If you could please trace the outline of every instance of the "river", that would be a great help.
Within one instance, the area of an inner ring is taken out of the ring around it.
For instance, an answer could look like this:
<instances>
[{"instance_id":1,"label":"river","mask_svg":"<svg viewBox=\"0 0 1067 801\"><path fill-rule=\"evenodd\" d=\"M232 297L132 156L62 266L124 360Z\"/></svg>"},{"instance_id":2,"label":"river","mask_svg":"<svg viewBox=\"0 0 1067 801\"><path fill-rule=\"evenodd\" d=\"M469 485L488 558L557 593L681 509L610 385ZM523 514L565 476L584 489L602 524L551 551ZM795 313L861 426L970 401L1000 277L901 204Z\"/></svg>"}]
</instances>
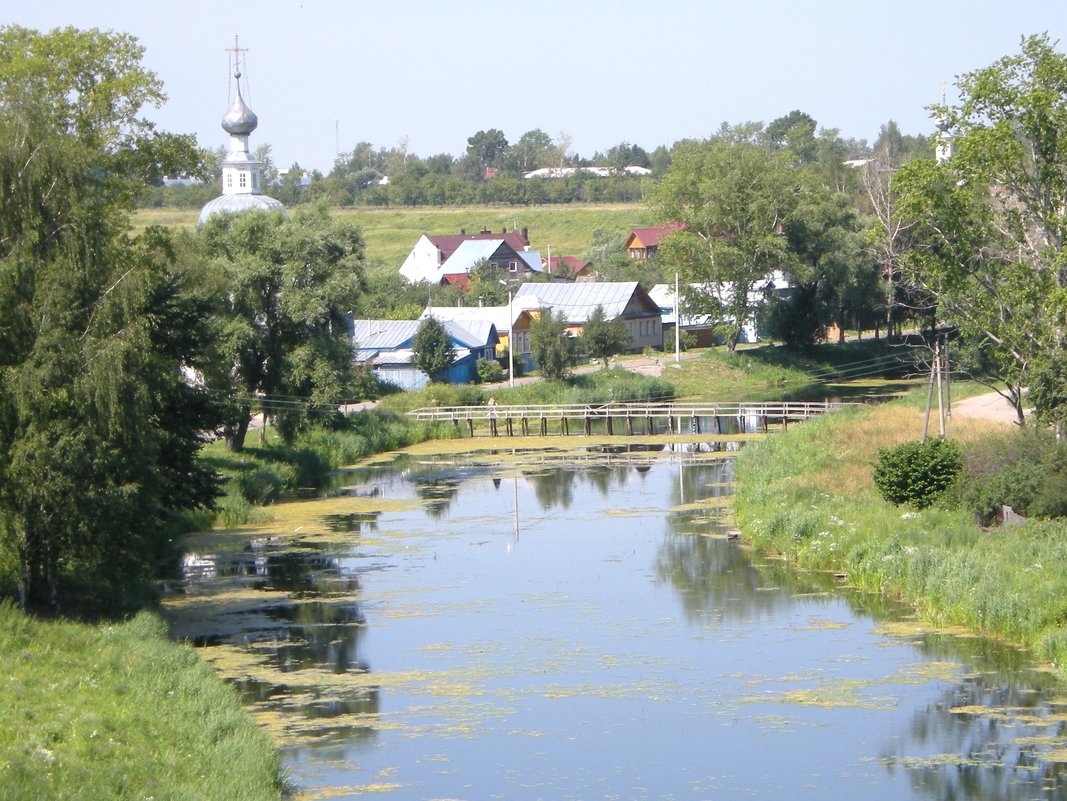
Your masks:
<instances>
[{"instance_id":1,"label":"river","mask_svg":"<svg viewBox=\"0 0 1067 801\"><path fill-rule=\"evenodd\" d=\"M619 451L545 449L411 455L349 473L328 498L278 505L271 520L246 529L193 537L166 605L174 633L201 646L201 653L244 692L256 717L277 737L291 781L306 798L483 799L1045 799L1066 799L1067 701L1057 678L1029 664L1024 654L976 638L925 630L889 599L848 589L842 577L804 574L777 560L758 559L730 536L729 507L736 445L715 444L697 449Z\"/></svg>"}]
</instances>

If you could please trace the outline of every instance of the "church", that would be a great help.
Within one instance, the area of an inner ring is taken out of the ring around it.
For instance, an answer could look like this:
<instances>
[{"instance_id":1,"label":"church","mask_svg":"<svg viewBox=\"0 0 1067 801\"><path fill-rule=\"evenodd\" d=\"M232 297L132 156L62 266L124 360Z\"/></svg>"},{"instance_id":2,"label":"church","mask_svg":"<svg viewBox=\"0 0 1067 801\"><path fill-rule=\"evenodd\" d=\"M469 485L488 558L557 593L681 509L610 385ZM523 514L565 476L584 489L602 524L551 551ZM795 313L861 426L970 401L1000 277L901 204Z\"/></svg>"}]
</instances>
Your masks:
<instances>
[{"instance_id":1,"label":"church","mask_svg":"<svg viewBox=\"0 0 1067 801\"><path fill-rule=\"evenodd\" d=\"M285 213L284 205L274 198L262 194L261 164L254 159L249 149L249 136L258 126L258 117L246 104L241 93L240 49L235 36L233 65L236 90L231 107L222 119L221 126L229 136L229 150L222 164L222 195L206 203L199 214L198 224L203 224L213 215L221 213L239 213L252 210L271 211Z\"/></svg>"}]
</instances>

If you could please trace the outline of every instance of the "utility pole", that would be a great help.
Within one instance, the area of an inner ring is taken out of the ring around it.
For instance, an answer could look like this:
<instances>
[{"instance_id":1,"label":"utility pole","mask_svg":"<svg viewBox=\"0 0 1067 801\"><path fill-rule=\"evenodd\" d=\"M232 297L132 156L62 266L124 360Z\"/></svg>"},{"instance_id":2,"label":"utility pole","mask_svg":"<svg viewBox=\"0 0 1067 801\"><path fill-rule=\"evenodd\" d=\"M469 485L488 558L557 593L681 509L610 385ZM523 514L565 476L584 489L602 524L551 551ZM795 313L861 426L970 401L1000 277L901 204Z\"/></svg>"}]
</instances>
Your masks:
<instances>
[{"instance_id":1,"label":"utility pole","mask_svg":"<svg viewBox=\"0 0 1067 801\"><path fill-rule=\"evenodd\" d=\"M680 322L679 283L679 276L676 271L674 294L675 341L675 362L680 364Z\"/></svg>"}]
</instances>

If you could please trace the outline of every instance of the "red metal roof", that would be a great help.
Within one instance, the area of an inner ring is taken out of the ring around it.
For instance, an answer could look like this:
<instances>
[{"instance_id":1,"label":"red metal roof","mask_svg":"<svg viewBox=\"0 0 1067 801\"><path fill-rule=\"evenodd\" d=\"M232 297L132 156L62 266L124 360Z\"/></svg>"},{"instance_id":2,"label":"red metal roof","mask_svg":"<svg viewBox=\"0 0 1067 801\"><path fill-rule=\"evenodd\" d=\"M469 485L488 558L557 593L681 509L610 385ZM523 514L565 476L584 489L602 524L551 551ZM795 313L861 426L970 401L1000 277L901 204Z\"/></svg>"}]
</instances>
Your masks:
<instances>
[{"instance_id":1,"label":"red metal roof","mask_svg":"<svg viewBox=\"0 0 1067 801\"><path fill-rule=\"evenodd\" d=\"M549 259L544 260L547 270L550 274L554 274L558 272L561 266L565 266L570 270L573 275L577 275L590 266L589 262L581 260L576 257L570 256L564 256L558 257L554 256Z\"/></svg>"},{"instance_id":2,"label":"red metal roof","mask_svg":"<svg viewBox=\"0 0 1067 801\"><path fill-rule=\"evenodd\" d=\"M684 230L686 227L685 223L677 222L661 226L646 228L637 228L633 230L627 242L628 248L635 238L646 248L651 247L658 247L667 236L677 231Z\"/></svg>"}]
</instances>

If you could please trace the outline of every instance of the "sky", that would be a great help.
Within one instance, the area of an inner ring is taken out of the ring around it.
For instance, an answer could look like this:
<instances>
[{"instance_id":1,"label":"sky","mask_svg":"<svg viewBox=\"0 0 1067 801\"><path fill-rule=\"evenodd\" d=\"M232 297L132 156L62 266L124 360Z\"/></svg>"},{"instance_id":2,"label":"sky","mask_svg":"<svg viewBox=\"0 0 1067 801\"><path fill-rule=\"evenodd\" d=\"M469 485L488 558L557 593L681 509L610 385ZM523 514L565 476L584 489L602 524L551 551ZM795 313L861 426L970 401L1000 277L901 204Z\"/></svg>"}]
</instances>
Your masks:
<instances>
[{"instance_id":1,"label":"sky","mask_svg":"<svg viewBox=\"0 0 1067 801\"><path fill-rule=\"evenodd\" d=\"M728 0L535 0L531 2L398 0L182 0L164 3L156 0L0 0L0 22L44 30L69 26L120 31L135 35L145 49L144 64L162 80L169 101L145 114L166 131L195 134L201 146L212 148L228 144L219 122L231 103L228 52L236 34L245 49L246 102L260 118L251 145L270 144L275 165L329 171L336 157L361 141L388 148L406 145L409 154L462 156L472 133L497 127L512 143L531 128L570 138L572 152L587 158L625 141L650 150L682 139L708 137L724 122L770 121L798 108L846 138L875 140L883 123L894 119L904 134L928 134L934 130L926 106L941 100L943 81L949 102L955 101L955 77L1019 52L1021 37L1044 32L1067 48L1067 7L1062 0Z\"/></svg>"}]
</instances>

